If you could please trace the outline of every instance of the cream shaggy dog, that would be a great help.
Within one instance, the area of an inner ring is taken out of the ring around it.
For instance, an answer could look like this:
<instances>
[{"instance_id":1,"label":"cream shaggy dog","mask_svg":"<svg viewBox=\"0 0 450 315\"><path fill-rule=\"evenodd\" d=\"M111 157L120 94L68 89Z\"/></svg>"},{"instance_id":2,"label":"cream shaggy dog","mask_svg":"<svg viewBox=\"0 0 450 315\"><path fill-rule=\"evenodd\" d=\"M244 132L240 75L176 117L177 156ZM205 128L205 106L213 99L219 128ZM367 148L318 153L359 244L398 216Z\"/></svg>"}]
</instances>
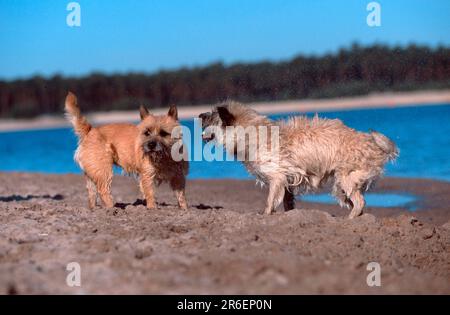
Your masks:
<instances>
[{"instance_id":1,"label":"cream shaggy dog","mask_svg":"<svg viewBox=\"0 0 450 315\"><path fill-rule=\"evenodd\" d=\"M292 117L285 121L273 121L240 103L228 102L217 106L211 111L200 115L205 131L202 138L206 141L215 141L232 154L242 156L244 165L261 182L268 185L269 191L265 213L270 215L283 201L285 210L292 210L295 206L294 195L316 190L329 180L332 181L332 193L337 199L340 205L351 209L349 219L361 215L365 205L364 194L375 180L383 174L384 165L389 161L395 160L399 152L395 144L385 136L378 132L362 133L346 126L338 119L322 119L317 116L312 119L302 116ZM273 142L273 130L277 131L278 150L268 150L251 159L247 151L252 142L260 146L260 134L247 134L245 139L236 135L236 126L244 128L253 127L268 128L268 148Z\"/></svg>"}]
</instances>

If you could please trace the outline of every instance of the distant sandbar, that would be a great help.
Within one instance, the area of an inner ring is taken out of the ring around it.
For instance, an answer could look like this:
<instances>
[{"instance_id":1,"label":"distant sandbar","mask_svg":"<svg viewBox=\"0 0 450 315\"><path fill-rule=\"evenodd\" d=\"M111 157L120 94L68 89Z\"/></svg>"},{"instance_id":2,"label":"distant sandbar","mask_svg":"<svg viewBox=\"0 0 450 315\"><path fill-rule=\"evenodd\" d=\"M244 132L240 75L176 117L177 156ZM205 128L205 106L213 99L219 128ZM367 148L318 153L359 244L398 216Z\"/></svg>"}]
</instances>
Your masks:
<instances>
[{"instance_id":1,"label":"distant sandbar","mask_svg":"<svg viewBox=\"0 0 450 315\"><path fill-rule=\"evenodd\" d=\"M330 99L310 99L268 102L249 103L248 105L261 113L266 114L297 112L318 112L342 110L349 110L369 108L393 108L411 106L420 106L444 104L450 104L450 90L431 90L429 91L378 93L374 93L364 96L336 98ZM12 131L36 129L47 129L67 127L69 125L62 115L60 117L54 116L42 116L31 119L0 119L0 131ZM131 111L115 111L91 113L87 115L89 120L93 125L120 122L135 122L139 120L138 109ZM211 105L201 105L197 106L180 106L179 111L179 117L182 119L188 119L196 117L201 113L210 110ZM165 112L165 109L159 108L152 111L156 114L161 114Z\"/></svg>"}]
</instances>

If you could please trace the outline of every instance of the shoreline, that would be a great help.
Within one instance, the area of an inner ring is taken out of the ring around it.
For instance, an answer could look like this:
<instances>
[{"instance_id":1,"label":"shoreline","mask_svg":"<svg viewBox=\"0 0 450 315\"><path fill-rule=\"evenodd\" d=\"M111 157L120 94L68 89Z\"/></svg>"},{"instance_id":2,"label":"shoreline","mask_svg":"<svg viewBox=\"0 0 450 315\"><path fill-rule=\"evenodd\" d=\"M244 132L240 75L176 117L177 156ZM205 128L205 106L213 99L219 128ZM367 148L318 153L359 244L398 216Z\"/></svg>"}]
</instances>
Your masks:
<instances>
[{"instance_id":1,"label":"shoreline","mask_svg":"<svg viewBox=\"0 0 450 315\"><path fill-rule=\"evenodd\" d=\"M424 222L439 224L450 223L450 182L444 180L429 178L407 177L382 177L369 193L383 193L406 194L417 198L413 201L415 210L410 210L405 206L366 206L364 213L369 213L378 217L391 217L396 215L405 214L415 216ZM264 208L268 189L255 186L255 179L221 178L196 178L187 180L187 188L198 187L203 188L213 186L222 187L225 194L236 186L241 186L243 191L243 198L248 197L251 202L244 208L253 208L255 215L258 208ZM5 177L16 179L28 179L32 181L39 181L43 178L50 179L54 181L69 179L71 181L82 182L83 175L74 173L64 173L60 174L37 172L7 171L0 171L0 178ZM334 216L346 217L348 210L340 207L337 203L325 203L314 201L303 201L300 197L297 201L297 207L316 209L327 212ZM114 174L113 183L113 196L115 186L114 182L126 181L133 186L137 186L136 179L123 174ZM326 194L332 194L326 187L318 191L308 193L305 195ZM4 199L0 190L0 203ZM36 190L31 196L39 196ZM83 199L84 190L81 191L81 199ZM120 204L124 199L115 200ZM162 190L167 190L164 184ZM221 200L221 196L214 199ZM235 211L242 212L242 208ZM227 197L222 202L228 201ZM162 188L156 188L157 191Z\"/></svg>"},{"instance_id":2,"label":"shoreline","mask_svg":"<svg viewBox=\"0 0 450 315\"><path fill-rule=\"evenodd\" d=\"M302 113L307 112L319 112L349 110L383 108L393 108L415 106L426 106L444 104L450 103L450 90L431 90L427 91L374 93L364 96L360 96L326 99L311 99L265 102L248 103L252 108L263 114L272 114L296 112ZM61 114L61 117L51 116L42 116L31 119L0 119L0 132L5 132L27 130L54 129L68 127L69 125ZM136 110L123 111L96 112L85 115L91 123L95 125L122 122L135 122L140 120L137 107ZM179 119L191 119L198 116L200 113L211 110L211 105L200 105L196 106L179 106ZM151 111L156 114L165 114L166 108L159 108Z\"/></svg>"}]
</instances>

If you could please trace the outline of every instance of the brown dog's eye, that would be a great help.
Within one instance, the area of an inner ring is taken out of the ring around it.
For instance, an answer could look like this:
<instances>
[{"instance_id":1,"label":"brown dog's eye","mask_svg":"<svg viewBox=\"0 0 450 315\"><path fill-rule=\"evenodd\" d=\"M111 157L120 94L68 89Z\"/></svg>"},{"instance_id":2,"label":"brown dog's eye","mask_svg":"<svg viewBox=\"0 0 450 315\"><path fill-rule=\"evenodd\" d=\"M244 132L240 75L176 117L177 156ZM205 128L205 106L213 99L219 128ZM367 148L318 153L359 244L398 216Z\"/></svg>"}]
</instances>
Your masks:
<instances>
[{"instance_id":1,"label":"brown dog's eye","mask_svg":"<svg viewBox=\"0 0 450 315\"><path fill-rule=\"evenodd\" d=\"M165 137L171 135L169 133L163 130L160 130L160 135L161 137Z\"/></svg>"},{"instance_id":2,"label":"brown dog's eye","mask_svg":"<svg viewBox=\"0 0 450 315\"><path fill-rule=\"evenodd\" d=\"M150 131L147 129L144 133L145 136L149 136L150 135Z\"/></svg>"}]
</instances>

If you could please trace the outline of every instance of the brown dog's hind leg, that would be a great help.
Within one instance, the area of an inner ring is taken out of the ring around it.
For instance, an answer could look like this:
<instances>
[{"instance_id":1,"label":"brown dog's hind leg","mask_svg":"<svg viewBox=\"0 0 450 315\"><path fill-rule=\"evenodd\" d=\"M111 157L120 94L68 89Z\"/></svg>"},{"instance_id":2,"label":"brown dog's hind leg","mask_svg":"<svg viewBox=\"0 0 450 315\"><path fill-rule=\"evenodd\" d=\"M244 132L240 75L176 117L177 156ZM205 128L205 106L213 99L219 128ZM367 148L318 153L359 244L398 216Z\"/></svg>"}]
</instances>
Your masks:
<instances>
[{"instance_id":1,"label":"brown dog's hind leg","mask_svg":"<svg viewBox=\"0 0 450 315\"><path fill-rule=\"evenodd\" d=\"M91 210L95 208L96 207L97 197L97 190L94 182L85 174L86 182L86 186L88 193L88 206Z\"/></svg>"},{"instance_id":2,"label":"brown dog's hind leg","mask_svg":"<svg viewBox=\"0 0 450 315\"><path fill-rule=\"evenodd\" d=\"M103 203L106 208L113 208L114 205L113 200L111 193L111 187L113 175L112 165L112 161L99 160L95 162L91 162L86 166L85 170L86 176L95 184L98 193ZM88 202L91 203L91 200Z\"/></svg>"},{"instance_id":3,"label":"brown dog's hind leg","mask_svg":"<svg viewBox=\"0 0 450 315\"><path fill-rule=\"evenodd\" d=\"M111 193L111 186L113 175L113 160L112 153L103 137L94 129L83 141L77 150L76 160L84 171L87 178L95 184L97 192L106 208L113 208L114 205ZM92 184L88 182L89 206L95 205L95 190Z\"/></svg>"},{"instance_id":4,"label":"brown dog's hind leg","mask_svg":"<svg viewBox=\"0 0 450 315\"><path fill-rule=\"evenodd\" d=\"M113 174L112 169L105 173L100 177L93 180L96 184L97 190L99 194L102 201L106 208L113 208L114 204L113 199L111 193L111 187Z\"/></svg>"},{"instance_id":5,"label":"brown dog's hind leg","mask_svg":"<svg viewBox=\"0 0 450 315\"><path fill-rule=\"evenodd\" d=\"M295 207L295 197L293 193L291 192L286 188L285 187L285 192L283 200L284 210L286 211L293 210Z\"/></svg>"}]
</instances>

